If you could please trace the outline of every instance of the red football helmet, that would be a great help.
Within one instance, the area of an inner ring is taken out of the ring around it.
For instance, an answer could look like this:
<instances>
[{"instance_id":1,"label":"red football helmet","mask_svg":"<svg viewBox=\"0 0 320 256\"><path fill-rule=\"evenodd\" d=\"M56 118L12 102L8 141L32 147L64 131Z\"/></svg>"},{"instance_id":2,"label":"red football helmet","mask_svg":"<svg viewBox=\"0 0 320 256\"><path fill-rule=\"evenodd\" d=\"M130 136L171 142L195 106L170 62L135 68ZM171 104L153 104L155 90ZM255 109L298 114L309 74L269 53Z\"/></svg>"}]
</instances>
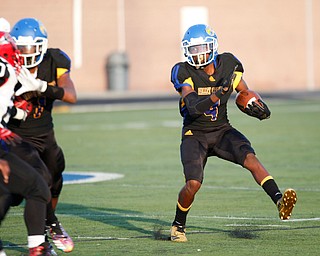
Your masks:
<instances>
[{"instance_id":1,"label":"red football helmet","mask_svg":"<svg viewBox=\"0 0 320 256\"><path fill-rule=\"evenodd\" d=\"M20 53L14 41L8 32L0 32L0 57L1 57L8 61L15 69L18 73L23 63L23 58L21 58Z\"/></svg>"}]
</instances>

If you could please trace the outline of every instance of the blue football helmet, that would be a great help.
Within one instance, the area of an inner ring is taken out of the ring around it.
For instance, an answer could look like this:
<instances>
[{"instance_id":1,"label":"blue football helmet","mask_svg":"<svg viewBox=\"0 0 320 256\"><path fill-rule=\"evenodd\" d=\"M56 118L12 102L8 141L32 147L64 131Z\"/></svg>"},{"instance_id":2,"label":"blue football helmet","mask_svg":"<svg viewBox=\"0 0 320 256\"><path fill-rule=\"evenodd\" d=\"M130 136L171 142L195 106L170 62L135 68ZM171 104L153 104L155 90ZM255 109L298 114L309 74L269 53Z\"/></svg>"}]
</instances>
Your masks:
<instances>
[{"instance_id":1,"label":"blue football helmet","mask_svg":"<svg viewBox=\"0 0 320 256\"><path fill-rule=\"evenodd\" d=\"M181 43L184 54L187 58L187 62L191 65L197 67L197 68L205 66L212 62L215 62L216 58L218 54L218 42L216 33L208 26L203 24L198 24L192 26L186 31ZM206 55L209 54L209 56Z\"/></svg>"},{"instance_id":2,"label":"blue football helmet","mask_svg":"<svg viewBox=\"0 0 320 256\"><path fill-rule=\"evenodd\" d=\"M48 44L47 33L45 28L43 24L38 20L34 18L25 18L18 21L13 27L10 33L12 37L15 41L18 48L19 49L24 60L24 66L27 68L31 68L35 67L40 64L43 59L43 57L47 50Z\"/></svg>"}]
</instances>

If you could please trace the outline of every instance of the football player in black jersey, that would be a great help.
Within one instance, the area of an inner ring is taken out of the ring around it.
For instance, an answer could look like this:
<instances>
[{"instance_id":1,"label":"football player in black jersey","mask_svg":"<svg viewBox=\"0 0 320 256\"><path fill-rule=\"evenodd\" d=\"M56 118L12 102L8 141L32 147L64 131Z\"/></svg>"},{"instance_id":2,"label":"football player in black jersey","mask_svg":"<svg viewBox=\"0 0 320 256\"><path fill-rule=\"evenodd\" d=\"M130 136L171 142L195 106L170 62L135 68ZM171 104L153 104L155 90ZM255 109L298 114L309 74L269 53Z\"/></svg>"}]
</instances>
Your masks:
<instances>
[{"instance_id":1,"label":"football player in black jersey","mask_svg":"<svg viewBox=\"0 0 320 256\"><path fill-rule=\"evenodd\" d=\"M20 110L14 106L13 98L17 81L16 75L20 72L21 65L21 61L18 50L13 40L8 33L0 32L0 225L10 206L16 205L15 198L17 197L25 199L24 218L28 234L28 239L29 255L56 255L52 252L50 243L46 242L44 234L45 228L46 206L50 201L51 196L49 188L42 176L32 167L17 156L8 151L7 144L16 145L21 143L21 137L9 130L6 126L10 117L22 119L28 115L23 107L21 100L19 103ZM1 240L0 243L0 255L6 255L3 250Z\"/></svg>"},{"instance_id":2,"label":"football player in black jersey","mask_svg":"<svg viewBox=\"0 0 320 256\"><path fill-rule=\"evenodd\" d=\"M240 91L249 88L242 77L244 70L240 61L230 53L218 54L218 43L216 34L210 27L204 24L196 24L187 30L182 41L182 49L188 61L177 63L171 70L171 81L181 97L180 102L180 112L183 118L182 140L180 147L180 152L186 183L179 192L175 218L171 228L171 240L177 242L187 242L185 230L187 215L192 205L196 194L200 188L204 177L204 170L208 157L215 156L242 166L251 172L255 180L271 198L278 208L280 218L284 220L290 218L292 210L296 202L296 192L292 189L287 189L282 195L275 181L258 159L248 139L230 124L227 115L227 102L233 90ZM270 117L270 112L266 104L261 101L262 108L252 105L246 113L261 120Z\"/></svg>"},{"instance_id":3,"label":"football player in black jersey","mask_svg":"<svg viewBox=\"0 0 320 256\"><path fill-rule=\"evenodd\" d=\"M23 138L23 142L17 147L11 149L14 153L37 169L46 179L51 188L52 202L48 204L47 213L47 224L52 239L57 248L65 252L69 252L73 250L74 244L71 238L64 229L55 214L55 209L63 186L62 173L65 168L65 160L63 152L56 141L53 126L52 108L55 100L59 100L70 103L75 103L77 99L75 88L70 75L71 67L71 61L67 54L57 48L48 48L48 41L46 29L40 21L34 18L25 18L18 21L13 27L10 33L17 45L24 60L24 64L18 77L21 87L17 88L16 95L21 97L25 100L32 103L33 107L31 114L23 121L13 119L9 122L8 127ZM39 88L32 92L28 92L33 88Z\"/></svg>"}]
</instances>

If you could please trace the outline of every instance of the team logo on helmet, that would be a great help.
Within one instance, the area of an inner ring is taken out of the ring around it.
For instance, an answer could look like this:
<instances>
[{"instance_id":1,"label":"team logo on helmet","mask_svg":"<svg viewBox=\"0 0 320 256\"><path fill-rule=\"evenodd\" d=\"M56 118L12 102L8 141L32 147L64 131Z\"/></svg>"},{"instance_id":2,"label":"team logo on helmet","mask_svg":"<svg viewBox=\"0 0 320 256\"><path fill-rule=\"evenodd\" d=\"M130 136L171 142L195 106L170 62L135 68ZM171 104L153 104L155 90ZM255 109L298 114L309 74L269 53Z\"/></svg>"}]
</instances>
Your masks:
<instances>
[{"instance_id":1,"label":"team logo on helmet","mask_svg":"<svg viewBox=\"0 0 320 256\"><path fill-rule=\"evenodd\" d=\"M206 33L211 36L214 36L214 32L210 26L206 26Z\"/></svg>"},{"instance_id":2,"label":"team logo on helmet","mask_svg":"<svg viewBox=\"0 0 320 256\"><path fill-rule=\"evenodd\" d=\"M45 29L44 25L40 23L39 26L39 28L41 32L43 35L47 35L46 29Z\"/></svg>"}]
</instances>

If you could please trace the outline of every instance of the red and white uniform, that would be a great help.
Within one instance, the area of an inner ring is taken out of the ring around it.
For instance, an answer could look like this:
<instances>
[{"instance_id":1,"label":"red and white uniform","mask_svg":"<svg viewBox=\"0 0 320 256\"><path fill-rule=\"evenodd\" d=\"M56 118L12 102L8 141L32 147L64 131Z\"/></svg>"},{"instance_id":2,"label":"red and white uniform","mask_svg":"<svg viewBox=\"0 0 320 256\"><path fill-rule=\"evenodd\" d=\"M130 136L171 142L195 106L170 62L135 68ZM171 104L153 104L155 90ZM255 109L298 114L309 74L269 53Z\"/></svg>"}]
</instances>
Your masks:
<instances>
[{"instance_id":1,"label":"red and white uniform","mask_svg":"<svg viewBox=\"0 0 320 256\"><path fill-rule=\"evenodd\" d=\"M14 90L17 83L17 79L14 68L7 61L1 57L0 58L0 118L1 124L0 122L0 127L5 127L8 122L10 118L10 111L13 106L13 104Z\"/></svg>"}]
</instances>

